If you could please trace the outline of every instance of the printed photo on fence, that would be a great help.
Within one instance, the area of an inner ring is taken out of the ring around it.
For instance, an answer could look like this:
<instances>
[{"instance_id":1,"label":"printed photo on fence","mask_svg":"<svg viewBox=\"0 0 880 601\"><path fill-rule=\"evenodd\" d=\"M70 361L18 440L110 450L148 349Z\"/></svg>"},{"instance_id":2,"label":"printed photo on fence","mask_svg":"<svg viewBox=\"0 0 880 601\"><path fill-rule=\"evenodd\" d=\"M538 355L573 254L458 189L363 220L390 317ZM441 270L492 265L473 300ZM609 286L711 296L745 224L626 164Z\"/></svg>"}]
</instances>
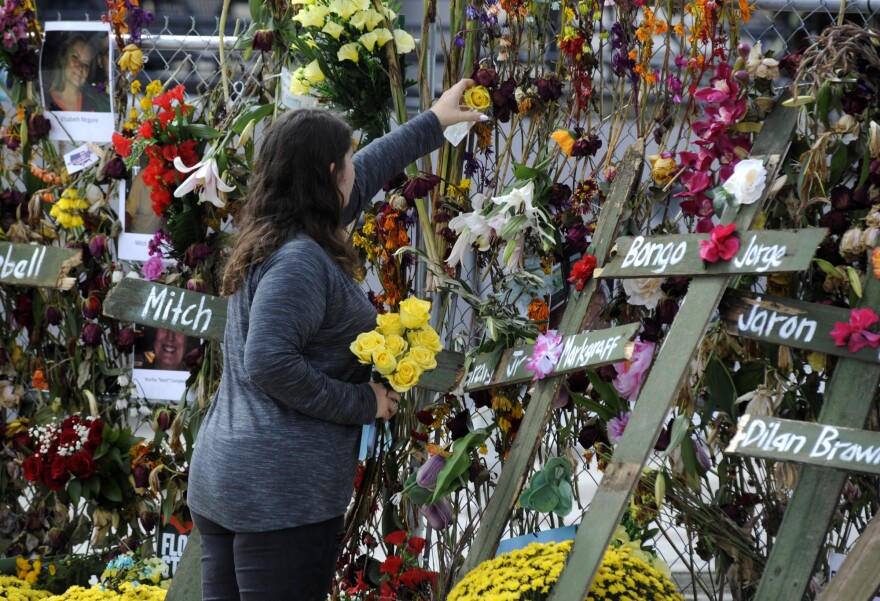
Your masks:
<instances>
[{"instance_id":1,"label":"printed photo on fence","mask_svg":"<svg viewBox=\"0 0 880 601\"><path fill-rule=\"evenodd\" d=\"M127 185L125 181L120 181L118 188L118 213L122 226L122 230L119 235L118 248L119 258L123 260L140 261L147 261L149 257L149 243L153 238L154 233L163 223L162 219L156 216L151 207L150 190L143 181L143 172L134 168L131 187Z\"/></svg>"},{"instance_id":2,"label":"printed photo on fence","mask_svg":"<svg viewBox=\"0 0 880 601\"><path fill-rule=\"evenodd\" d=\"M144 398L151 400L179 400L186 390L186 382L190 372L185 368L184 357L198 346L200 340L162 328L154 328L144 326L134 348L133 382Z\"/></svg>"},{"instance_id":3,"label":"printed photo on fence","mask_svg":"<svg viewBox=\"0 0 880 601\"><path fill-rule=\"evenodd\" d=\"M114 129L114 117L111 100L113 92L111 69L113 62L113 44L111 44L109 24L94 22L80 22L60 21L46 23L45 33L40 60L40 86L45 115L53 123L49 133L50 139L101 142L110 142Z\"/></svg>"}]
</instances>

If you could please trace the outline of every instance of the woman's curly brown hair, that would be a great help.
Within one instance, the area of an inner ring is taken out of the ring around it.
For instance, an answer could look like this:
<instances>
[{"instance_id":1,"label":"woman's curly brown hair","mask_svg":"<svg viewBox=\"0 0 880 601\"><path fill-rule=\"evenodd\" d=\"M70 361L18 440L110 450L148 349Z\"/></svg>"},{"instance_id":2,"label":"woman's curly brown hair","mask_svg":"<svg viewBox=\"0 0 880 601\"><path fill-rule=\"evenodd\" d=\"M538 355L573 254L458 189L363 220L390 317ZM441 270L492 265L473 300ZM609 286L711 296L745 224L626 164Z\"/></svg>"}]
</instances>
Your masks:
<instances>
[{"instance_id":1,"label":"woman's curly brown hair","mask_svg":"<svg viewBox=\"0 0 880 601\"><path fill-rule=\"evenodd\" d=\"M285 113L265 132L245 203L236 218L236 225L239 231L231 254L226 266L221 288L221 295L230 296L236 292L252 266L259 264L296 234L305 234L319 244L344 271L354 276L360 266L358 259L342 228L343 198L338 186L347 152L351 149L352 131L347 124L324 109L302 109ZM331 163L338 167L331 171Z\"/></svg>"}]
</instances>

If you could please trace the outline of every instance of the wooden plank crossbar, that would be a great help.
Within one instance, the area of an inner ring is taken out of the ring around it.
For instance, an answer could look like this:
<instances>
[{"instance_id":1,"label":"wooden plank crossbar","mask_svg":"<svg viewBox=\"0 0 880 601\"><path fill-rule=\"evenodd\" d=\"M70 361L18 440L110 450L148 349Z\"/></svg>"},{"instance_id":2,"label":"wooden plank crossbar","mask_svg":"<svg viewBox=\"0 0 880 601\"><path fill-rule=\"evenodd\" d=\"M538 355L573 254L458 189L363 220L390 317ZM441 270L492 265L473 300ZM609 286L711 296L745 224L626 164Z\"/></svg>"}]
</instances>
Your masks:
<instances>
[{"instance_id":1,"label":"wooden plank crossbar","mask_svg":"<svg viewBox=\"0 0 880 601\"><path fill-rule=\"evenodd\" d=\"M631 342L639 330L639 324L628 325L564 337L562 354L553 371L553 375L563 375L591 367L597 367L613 363L629 360L632 356L634 344ZM535 345L524 345L516 348L506 349L500 356L500 361L497 355L489 353L480 355L470 367L464 387L465 392L474 391L494 386L527 382L533 378L534 372L526 368L527 361L534 352Z\"/></svg>"},{"instance_id":2,"label":"wooden plank crossbar","mask_svg":"<svg viewBox=\"0 0 880 601\"><path fill-rule=\"evenodd\" d=\"M789 502L755 597L756 601L801 601L804 597L847 477L847 471L826 469L805 464L801 470L795 489ZM880 382L880 366L867 364L855 358L840 359L826 388L824 403L818 418L819 424L837 427L859 428L864 426ZM868 274L861 307L880 308L880 281ZM855 597L836 597L840 599L858 599Z\"/></svg>"},{"instance_id":3,"label":"wooden plank crossbar","mask_svg":"<svg viewBox=\"0 0 880 601\"><path fill-rule=\"evenodd\" d=\"M617 253L610 263L594 274L602 278L640 278L645 277L735 275L758 275L766 273L792 272L803 271L809 266L815 249L827 234L827 230L819 228L800 230L747 231L740 235L741 243L740 249L730 261L706 263L700 258L700 241L709 240L709 234L666 235L647 238L643 236L618 238Z\"/></svg>"},{"instance_id":4,"label":"wooden plank crossbar","mask_svg":"<svg viewBox=\"0 0 880 601\"><path fill-rule=\"evenodd\" d=\"M876 475L880 474L880 432L876 432L830 425L751 415L745 415L739 420L737 433L726 448L725 453L782 461L796 462L819 467L833 468Z\"/></svg>"},{"instance_id":5,"label":"wooden plank crossbar","mask_svg":"<svg viewBox=\"0 0 880 601\"><path fill-rule=\"evenodd\" d=\"M721 304L721 320L725 330L734 335L797 348L805 349L870 363L880 363L880 352L867 345L853 354L846 346L837 346L830 334L837 322L849 322L850 310L838 307L769 296L738 290L728 290Z\"/></svg>"},{"instance_id":6,"label":"wooden plank crossbar","mask_svg":"<svg viewBox=\"0 0 880 601\"><path fill-rule=\"evenodd\" d=\"M76 283L76 279L68 276L69 271L82 262L82 252L78 250L40 245L0 242L0 283L22 286L31 286L69 290Z\"/></svg>"},{"instance_id":7,"label":"wooden plank crossbar","mask_svg":"<svg viewBox=\"0 0 880 601\"><path fill-rule=\"evenodd\" d=\"M486 508L467 557L457 574L458 580L483 561L493 557L499 541L520 493L527 472L532 465L536 451L549 419L552 404L559 394L563 378L550 376L536 383L529 405L497 484ZM640 179L644 160L644 140L640 139L627 150L602 210L593 239L593 253L600 265L606 261L617 233L621 216ZM579 293L574 291L560 323L559 332L565 335L574 335L583 331L590 302L598 286L597 280L593 277Z\"/></svg>"},{"instance_id":8,"label":"wooden plank crossbar","mask_svg":"<svg viewBox=\"0 0 880 601\"><path fill-rule=\"evenodd\" d=\"M616 529L620 522L668 414L689 371L691 360L710 320L728 284L728 274L693 279L679 312L642 387L626 429L616 448L597 491L582 521L573 547L557 583L551 593L550 601L581 601L585 599ZM752 149L753 158L764 156L767 169L767 182L774 182L783 156L787 154L797 117L797 111L777 105L767 119ZM749 228L766 198L762 197L758 203L741 207L738 212L731 208L726 209L721 219L724 224L734 222L741 233ZM772 186L767 184L764 197Z\"/></svg>"}]
</instances>

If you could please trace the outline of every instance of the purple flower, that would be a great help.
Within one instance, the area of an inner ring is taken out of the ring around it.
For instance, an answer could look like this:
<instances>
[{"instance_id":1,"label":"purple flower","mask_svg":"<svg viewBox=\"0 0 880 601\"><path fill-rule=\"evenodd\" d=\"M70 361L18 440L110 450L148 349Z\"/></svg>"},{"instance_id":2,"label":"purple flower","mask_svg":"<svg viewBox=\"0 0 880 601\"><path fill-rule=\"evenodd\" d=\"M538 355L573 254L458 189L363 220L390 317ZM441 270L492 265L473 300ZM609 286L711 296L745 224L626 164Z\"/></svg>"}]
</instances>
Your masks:
<instances>
[{"instance_id":1,"label":"purple flower","mask_svg":"<svg viewBox=\"0 0 880 601\"><path fill-rule=\"evenodd\" d=\"M274 33L270 30L259 30L255 32L253 39L252 46L254 50L258 50L262 52L271 52L274 41Z\"/></svg>"},{"instance_id":2,"label":"purple flower","mask_svg":"<svg viewBox=\"0 0 880 601\"><path fill-rule=\"evenodd\" d=\"M124 161L121 157L117 156L106 163L103 172L103 177L119 180L127 178L127 170Z\"/></svg>"},{"instance_id":3,"label":"purple flower","mask_svg":"<svg viewBox=\"0 0 880 601\"><path fill-rule=\"evenodd\" d=\"M441 455L431 455L423 465L418 470L416 476L416 483L422 487L431 490L435 489L437 477L446 464L446 459Z\"/></svg>"},{"instance_id":4,"label":"purple flower","mask_svg":"<svg viewBox=\"0 0 880 601\"><path fill-rule=\"evenodd\" d=\"M105 254L107 250L107 240L106 236L100 234L92 237L88 244L90 254L94 257L98 258Z\"/></svg>"},{"instance_id":5,"label":"purple flower","mask_svg":"<svg viewBox=\"0 0 880 601\"><path fill-rule=\"evenodd\" d=\"M170 428L172 423L175 418L175 411L166 407L155 410L153 418L153 426L155 431L166 431Z\"/></svg>"},{"instance_id":6,"label":"purple flower","mask_svg":"<svg viewBox=\"0 0 880 601\"><path fill-rule=\"evenodd\" d=\"M34 140L40 140L46 137L51 127L51 122L46 118L43 115L35 113L30 116L28 120L28 136Z\"/></svg>"},{"instance_id":7,"label":"purple flower","mask_svg":"<svg viewBox=\"0 0 880 601\"><path fill-rule=\"evenodd\" d=\"M463 48L465 47L465 43L460 33L458 33L453 37L453 42L454 46L458 47Z\"/></svg>"},{"instance_id":8,"label":"purple flower","mask_svg":"<svg viewBox=\"0 0 880 601\"><path fill-rule=\"evenodd\" d=\"M135 331L131 328L124 328L118 332L116 340L116 348L122 353L128 353L132 350L135 340Z\"/></svg>"},{"instance_id":9,"label":"purple flower","mask_svg":"<svg viewBox=\"0 0 880 601\"><path fill-rule=\"evenodd\" d=\"M50 325L55 326L59 325L62 317L60 311L55 307L50 305L45 308L43 318L44 322Z\"/></svg>"},{"instance_id":10,"label":"purple flower","mask_svg":"<svg viewBox=\"0 0 880 601\"><path fill-rule=\"evenodd\" d=\"M636 397L650 367L654 352L655 344L637 339L632 356L629 361L613 364L617 374L614 380L613 384L622 398L631 399Z\"/></svg>"},{"instance_id":11,"label":"purple flower","mask_svg":"<svg viewBox=\"0 0 880 601\"><path fill-rule=\"evenodd\" d=\"M185 252L183 261L185 265L193 269L195 269L206 258L213 253L213 249L203 243L197 243L189 246Z\"/></svg>"},{"instance_id":12,"label":"purple flower","mask_svg":"<svg viewBox=\"0 0 880 601\"><path fill-rule=\"evenodd\" d=\"M436 530L443 530L452 524L453 520L452 508L445 499L441 499L435 503L420 507L419 510L426 518L430 527Z\"/></svg>"},{"instance_id":13,"label":"purple flower","mask_svg":"<svg viewBox=\"0 0 880 601\"><path fill-rule=\"evenodd\" d=\"M83 326L81 334L81 338L86 345L94 347L99 345L101 342L102 332L102 328L97 324L90 322Z\"/></svg>"},{"instance_id":14,"label":"purple flower","mask_svg":"<svg viewBox=\"0 0 880 601\"><path fill-rule=\"evenodd\" d=\"M142 29L152 24L154 20L154 16L151 11L147 11L133 5L129 6L126 2L128 12L127 21L130 37L130 41L135 42L140 40L142 33Z\"/></svg>"},{"instance_id":15,"label":"purple flower","mask_svg":"<svg viewBox=\"0 0 880 601\"><path fill-rule=\"evenodd\" d=\"M533 354L526 362L526 369L536 372L533 380L538 380L542 379L547 375L552 372L561 355L563 349L562 338L562 334L557 334L555 330L548 330L547 334L539 334L537 338Z\"/></svg>"},{"instance_id":16,"label":"purple flower","mask_svg":"<svg viewBox=\"0 0 880 601\"><path fill-rule=\"evenodd\" d=\"M609 441L614 444L618 442L622 436L625 430L631 416L631 412L627 412L611 419L607 424Z\"/></svg>"},{"instance_id":17,"label":"purple flower","mask_svg":"<svg viewBox=\"0 0 880 601\"><path fill-rule=\"evenodd\" d=\"M37 77L39 65L39 58L35 49L30 49L23 51L19 51L12 55L12 73L23 80L32 81Z\"/></svg>"},{"instance_id":18,"label":"purple flower","mask_svg":"<svg viewBox=\"0 0 880 601\"><path fill-rule=\"evenodd\" d=\"M208 289L208 284L201 278L199 277L189 278L186 285L188 290L200 293L206 293Z\"/></svg>"},{"instance_id":19,"label":"purple flower","mask_svg":"<svg viewBox=\"0 0 880 601\"><path fill-rule=\"evenodd\" d=\"M164 271L164 265L161 256L158 254L153 254L144 265L143 270L143 274L144 278L150 281L157 281Z\"/></svg>"}]
</instances>

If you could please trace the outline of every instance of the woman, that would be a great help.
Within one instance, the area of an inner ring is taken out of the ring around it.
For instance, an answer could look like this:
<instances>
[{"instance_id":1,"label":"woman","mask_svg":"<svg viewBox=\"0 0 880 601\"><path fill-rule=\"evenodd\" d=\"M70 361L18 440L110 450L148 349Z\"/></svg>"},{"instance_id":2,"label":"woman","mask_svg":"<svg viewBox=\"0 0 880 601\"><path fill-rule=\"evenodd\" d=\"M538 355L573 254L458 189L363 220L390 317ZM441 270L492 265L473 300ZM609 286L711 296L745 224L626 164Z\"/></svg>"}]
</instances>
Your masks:
<instances>
[{"instance_id":1,"label":"woman","mask_svg":"<svg viewBox=\"0 0 880 601\"><path fill-rule=\"evenodd\" d=\"M445 93L431 109L352 156L350 127L324 110L306 109L286 113L266 131L247 199L238 220L239 234L225 270L222 293L230 297L224 344L224 371L219 390L200 429L189 476L188 503L202 538L202 600L323 600L327 597L338 556L345 512L352 495L361 426L375 419L389 419L396 413L399 394L369 381L369 367L360 365L348 347L358 334L375 328L376 312L353 277L360 265L342 227L355 219L383 184L409 163L441 146L443 126L484 119L482 115L459 108L463 92L473 82L464 79Z\"/></svg>"},{"instance_id":2,"label":"woman","mask_svg":"<svg viewBox=\"0 0 880 601\"><path fill-rule=\"evenodd\" d=\"M109 100L92 88L90 81L96 55L82 34L74 34L65 41L60 50L58 64L52 80L47 101L47 108L52 111L103 112L109 111Z\"/></svg>"}]
</instances>

